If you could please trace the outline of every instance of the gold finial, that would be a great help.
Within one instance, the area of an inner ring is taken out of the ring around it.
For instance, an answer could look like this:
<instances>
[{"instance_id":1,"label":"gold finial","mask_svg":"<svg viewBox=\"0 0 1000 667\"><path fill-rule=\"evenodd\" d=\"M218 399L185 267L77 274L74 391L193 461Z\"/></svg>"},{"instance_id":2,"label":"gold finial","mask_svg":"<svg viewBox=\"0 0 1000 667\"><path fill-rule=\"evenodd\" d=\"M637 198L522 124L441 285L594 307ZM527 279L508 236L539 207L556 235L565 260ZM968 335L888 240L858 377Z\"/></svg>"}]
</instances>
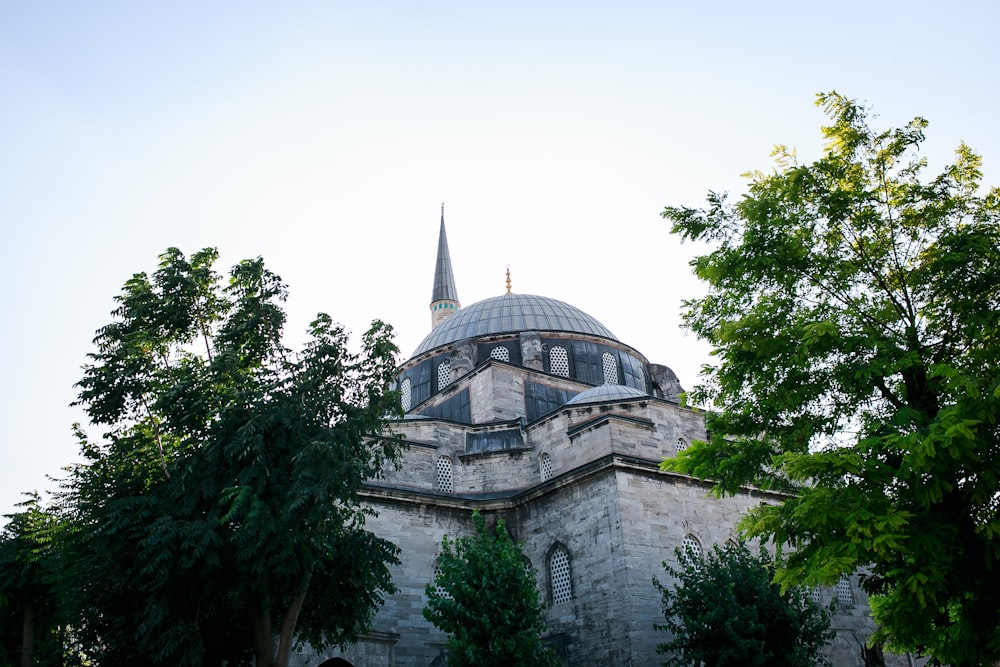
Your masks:
<instances>
[{"instance_id":1,"label":"gold finial","mask_svg":"<svg viewBox=\"0 0 1000 667\"><path fill-rule=\"evenodd\" d=\"M443 218L444 210L444 203L442 203L441 206L441 212Z\"/></svg>"},{"instance_id":2,"label":"gold finial","mask_svg":"<svg viewBox=\"0 0 1000 667\"><path fill-rule=\"evenodd\" d=\"M507 265L506 274L506 290L507 294L511 294L511 283L510 270L509 265Z\"/></svg>"}]
</instances>

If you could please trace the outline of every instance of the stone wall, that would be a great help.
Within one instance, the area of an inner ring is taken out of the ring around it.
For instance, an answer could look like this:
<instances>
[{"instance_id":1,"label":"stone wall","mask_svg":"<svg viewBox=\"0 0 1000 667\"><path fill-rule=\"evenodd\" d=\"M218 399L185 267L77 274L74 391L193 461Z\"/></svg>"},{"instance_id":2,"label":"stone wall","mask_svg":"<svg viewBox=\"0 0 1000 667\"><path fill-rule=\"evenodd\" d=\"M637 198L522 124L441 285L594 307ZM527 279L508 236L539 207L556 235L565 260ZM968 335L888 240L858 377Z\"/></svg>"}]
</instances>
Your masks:
<instances>
[{"instance_id":1,"label":"stone wall","mask_svg":"<svg viewBox=\"0 0 1000 667\"><path fill-rule=\"evenodd\" d=\"M549 635L558 646L565 664L582 667L627 664L624 660L628 653L627 620L621 593L624 587L621 545L621 521L618 513L617 486L609 467L572 483L556 487L550 492L520 506L510 523L520 544L536 570L543 601L547 607L546 616ZM569 556L573 599L559 604L554 604L548 559L557 546L563 548Z\"/></svg>"},{"instance_id":2,"label":"stone wall","mask_svg":"<svg viewBox=\"0 0 1000 667\"><path fill-rule=\"evenodd\" d=\"M758 493L720 499L710 495L708 485L687 477L659 471L656 464L693 440L706 438L701 414L657 398L596 404L570 404L530 424L510 420L523 412L524 369L498 363L479 367L461 381L470 387L473 415L494 425L462 425L435 419L408 419L394 426L397 433L411 442L399 469L392 469L364 492L365 501L379 513L367 521L369 529L399 545L401 563L392 569L397 591L377 614L368 637L344 653L305 654L296 667L317 667L322 660L341 654L355 665L415 667L440 663L446 637L423 618L426 585L432 580L442 538L466 535L472 531L472 509L479 508L490 523L502 516L537 573L541 598L547 606L548 640L559 652L564 665L576 667L659 665L655 646L668 638L653 625L662 622L660 597L652 582L654 576L669 585L662 561L675 562L674 550L689 536L705 549L736 538L735 528L742 514L765 498ZM853 580L851 604L842 605L834 623L840 633L830 653L833 665L863 666L861 646L873 630L865 597ZM466 435L473 431L520 428L525 447L465 454ZM556 605L553 598L549 558L557 546L569 555L573 599ZM436 486L436 461L446 455L453 463L453 493L442 493ZM539 461L542 454L551 456L553 478L541 481ZM888 667L913 667L906 656L886 656ZM555 386L572 386L573 381L545 376ZM836 592L823 589L820 597L828 598Z\"/></svg>"},{"instance_id":3,"label":"stone wall","mask_svg":"<svg viewBox=\"0 0 1000 667\"><path fill-rule=\"evenodd\" d=\"M703 549L735 538L735 525L746 509L756 503L755 499L744 496L720 499L709 495L707 485L679 476L667 474L641 467L621 468L617 472L623 539L622 547L627 581L625 596L630 606L628 612L631 662L622 664L653 665L660 663L655 647L668 639L666 634L654 629L654 624L663 622L660 595L651 582L655 576L664 586L671 582L661 564L665 561L677 567L674 550L683 544L685 537L693 537Z\"/></svg>"}]
</instances>

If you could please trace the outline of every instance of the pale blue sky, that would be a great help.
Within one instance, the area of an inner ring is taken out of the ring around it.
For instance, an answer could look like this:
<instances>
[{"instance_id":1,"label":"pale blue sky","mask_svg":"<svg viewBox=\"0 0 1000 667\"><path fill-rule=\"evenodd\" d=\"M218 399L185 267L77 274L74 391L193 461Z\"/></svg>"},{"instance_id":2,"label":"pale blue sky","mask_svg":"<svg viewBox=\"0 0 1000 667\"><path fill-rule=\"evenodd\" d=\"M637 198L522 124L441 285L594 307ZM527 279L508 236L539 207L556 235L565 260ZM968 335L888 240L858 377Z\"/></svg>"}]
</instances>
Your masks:
<instances>
[{"instance_id":1,"label":"pale blue sky","mask_svg":"<svg viewBox=\"0 0 1000 667\"><path fill-rule=\"evenodd\" d=\"M0 512L9 512L24 490L52 488L46 479L77 456L69 425L81 415L68 407L95 330L108 321L113 297L132 272L154 269L157 254L168 248L219 247L224 266L259 254L290 284L289 333L296 339L316 311L325 311L358 333L376 316L394 324L405 357L426 334L439 208L444 203L459 295L465 305L502 292L505 266L511 265L515 291L559 298L587 311L653 361L673 366L685 386L693 385L707 348L678 329L680 299L699 293L686 264L696 249L671 238L658 214L666 204L699 205L710 188L740 194L745 170L768 168L774 143L793 145L806 160L818 154L823 116L813 104L815 93L833 89L869 102L888 126L921 114L930 120L928 157L938 168L962 139L984 154L987 184L1000 184L1000 131L997 124L1000 9L992 2L623 2L612 3L328 2L7 2L0 4L0 258L3 360L0 369Z\"/></svg>"}]
</instances>

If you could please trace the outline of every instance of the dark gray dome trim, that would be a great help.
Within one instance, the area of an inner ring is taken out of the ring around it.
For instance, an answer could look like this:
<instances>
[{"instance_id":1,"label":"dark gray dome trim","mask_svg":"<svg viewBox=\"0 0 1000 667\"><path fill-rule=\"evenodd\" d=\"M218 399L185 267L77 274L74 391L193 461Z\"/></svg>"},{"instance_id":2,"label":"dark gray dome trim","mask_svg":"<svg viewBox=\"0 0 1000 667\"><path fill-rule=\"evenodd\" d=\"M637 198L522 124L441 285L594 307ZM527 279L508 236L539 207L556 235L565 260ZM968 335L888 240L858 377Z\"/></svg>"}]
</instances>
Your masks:
<instances>
[{"instance_id":1,"label":"dark gray dome trim","mask_svg":"<svg viewBox=\"0 0 1000 667\"><path fill-rule=\"evenodd\" d=\"M517 294L506 294L483 300L460 310L437 325L415 350L413 357L436 348L465 339L497 334L527 331L557 331L591 335L614 340L618 340L606 327L594 318L575 307L557 300L540 296Z\"/></svg>"}]
</instances>

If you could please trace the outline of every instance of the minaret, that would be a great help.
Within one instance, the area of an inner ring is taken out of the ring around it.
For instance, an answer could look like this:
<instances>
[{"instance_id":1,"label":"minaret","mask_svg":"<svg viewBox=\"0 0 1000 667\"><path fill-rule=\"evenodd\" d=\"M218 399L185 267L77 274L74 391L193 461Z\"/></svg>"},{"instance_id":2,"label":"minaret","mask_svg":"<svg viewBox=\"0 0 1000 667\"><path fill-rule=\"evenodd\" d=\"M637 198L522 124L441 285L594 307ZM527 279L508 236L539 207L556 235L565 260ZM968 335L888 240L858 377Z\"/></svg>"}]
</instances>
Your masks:
<instances>
[{"instance_id":1,"label":"minaret","mask_svg":"<svg viewBox=\"0 0 1000 667\"><path fill-rule=\"evenodd\" d=\"M452 269L444 221L444 204L442 204L440 229L432 297L430 307L432 318L432 327L437 325L442 320L457 312L460 307Z\"/></svg>"}]
</instances>

